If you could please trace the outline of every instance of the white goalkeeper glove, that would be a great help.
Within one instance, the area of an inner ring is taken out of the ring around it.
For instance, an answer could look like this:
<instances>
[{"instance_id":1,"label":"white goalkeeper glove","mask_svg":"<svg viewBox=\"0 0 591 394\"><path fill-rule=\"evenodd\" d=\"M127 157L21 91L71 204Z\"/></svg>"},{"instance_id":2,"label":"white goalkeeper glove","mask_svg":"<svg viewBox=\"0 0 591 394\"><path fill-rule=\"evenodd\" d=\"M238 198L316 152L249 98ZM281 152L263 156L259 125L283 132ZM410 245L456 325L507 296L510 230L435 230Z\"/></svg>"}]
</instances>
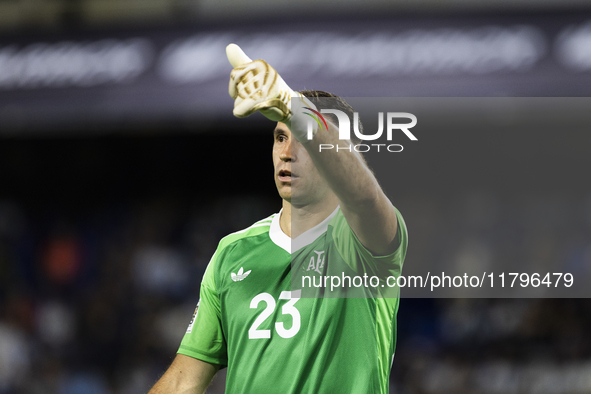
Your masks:
<instances>
[{"instance_id":1,"label":"white goalkeeper glove","mask_svg":"<svg viewBox=\"0 0 591 394\"><path fill-rule=\"evenodd\" d=\"M316 133L319 125L309 121L305 113L307 108L316 111L314 104L299 93L294 91L288 86L275 69L262 59L252 61L237 44L231 44L226 47L226 52L229 62L234 68L230 74L229 91L230 96L235 100L233 114L238 118L246 117L258 111L271 120L285 123L290 129L295 138L300 142L306 138L311 139ZM295 98L303 101L298 107L297 114L292 112L292 102Z\"/></svg>"}]
</instances>

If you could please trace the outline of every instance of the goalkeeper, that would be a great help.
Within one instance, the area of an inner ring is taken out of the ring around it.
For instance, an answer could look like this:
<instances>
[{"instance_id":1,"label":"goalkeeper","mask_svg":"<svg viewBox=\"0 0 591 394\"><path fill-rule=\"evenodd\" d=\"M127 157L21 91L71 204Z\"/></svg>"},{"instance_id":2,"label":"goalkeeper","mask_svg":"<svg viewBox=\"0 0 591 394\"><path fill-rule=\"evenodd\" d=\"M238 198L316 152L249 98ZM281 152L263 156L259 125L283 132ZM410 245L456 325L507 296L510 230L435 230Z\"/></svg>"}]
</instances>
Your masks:
<instances>
[{"instance_id":1,"label":"goalkeeper","mask_svg":"<svg viewBox=\"0 0 591 394\"><path fill-rule=\"evenodd\" d=\"M235 101L234 116L244 117L258 111L275 122L273 151L274 179L283 204L280 212L222 239L207 268L201 284L200 300L173 363L149 393L204 393L218 369L227 367L226 392L234 394L293 393L385 394L389 392L389 376L396 343L396 318L399 298L323 296L328 290L314 289L318 297L302 297L305 290L292 287L292 277L303 274L321 276L339 269L352 275L370 271L400 275L407 247L406 227L402 218L383 192L371 171L358 153L344 149L318 152L320 144L347 146L351 142L339 140L338 130L329 114L325 120L315 106L318 97L330 97L340 109L351 114L353 110L337 96L318 91L294 92L265 60L251 61L238 46L232 44L227 47L228 59L234 68L231 73L229 91ZM308 115L315 115L319 122L307 122Z\"/></svg>"}]
</instances>

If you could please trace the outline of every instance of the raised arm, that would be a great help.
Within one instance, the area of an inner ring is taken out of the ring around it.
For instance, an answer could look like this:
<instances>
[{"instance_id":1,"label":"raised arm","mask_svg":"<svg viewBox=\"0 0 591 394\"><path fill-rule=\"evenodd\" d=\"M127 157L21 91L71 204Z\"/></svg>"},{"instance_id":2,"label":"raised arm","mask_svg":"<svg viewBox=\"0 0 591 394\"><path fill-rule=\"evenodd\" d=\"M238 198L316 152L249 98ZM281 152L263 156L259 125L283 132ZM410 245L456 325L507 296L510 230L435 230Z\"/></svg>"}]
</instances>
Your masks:
<instances>
[{"instance_id":1,"label":"raised arm","mask_svg":"<svg viewBox=\"0 0 591 394\"><path fill-rule=\"evenodd\" d=\"M350 147L352 142L345 140L339 140L337 127L328 120L328 131L321 127L312 140L300 138L302 144L310 156L318 171L338 198L344 215L349 225L364 246L375 255L385 255L393 252L396 246L397 220L395 209L382 190L375 177L360 154ZM320 144L329 144L346 148L342 149L319 150Z\"/></svg>"},{"instance_id":2,"label":"raised arm","mask_svg":"<svg viewBox=\"0 0 591 394\"><path fill-rule=\"evenodd\" d=\"M203 394L209 385L215 374L220 369L219 365L212 364L190 357L178 353L170 367L149 392L148 394Z\"/></svg>"},{"instance_id":3,"label":"raised arm","mask_svg":"<svg viewBox=\"0 0 591 394\"><path fill-rule=\"evenodd\" d=\"M314 136L310 141L307 129L306 115L301 113L303 107L313 108L314 104L299 93L292 90L272 67L262 59L253 61L237 46L232 44L227 47L228 58L234 69L231 74L229 92L235 100L234 115L238 117L248 116L257 110L270 119L289 129L295 143L301 143L309 154L318 171L339 200L346 220L363 245L375 255L385 255L393 252L396 246L397 220L395 209L383 192L375 177L359 154L353 150L337 149L319 151L319 144L330 144L334 146L349 146L351 141L339 141L337 127L329 122L327 130L319 126ZM296 99L305 101L304 107L291 104ZM299 115L305 120L295 121Z\"/></svg>"}]
</instances>

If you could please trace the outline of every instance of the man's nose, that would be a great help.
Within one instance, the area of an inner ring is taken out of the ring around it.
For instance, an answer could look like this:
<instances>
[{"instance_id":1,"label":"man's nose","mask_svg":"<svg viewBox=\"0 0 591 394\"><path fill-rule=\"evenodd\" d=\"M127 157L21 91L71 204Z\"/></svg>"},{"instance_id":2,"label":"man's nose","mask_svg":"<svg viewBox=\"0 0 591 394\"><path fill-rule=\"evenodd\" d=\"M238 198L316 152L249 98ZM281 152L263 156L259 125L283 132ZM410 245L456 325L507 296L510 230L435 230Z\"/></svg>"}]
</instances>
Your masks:
<instances>
[{"instance_id":1,"label":"man's nose","mask_svg":"<svg viewBox=\"0 0 591 394\"><path fill-rule=\"evenodd\" d=\"M293 160L292 154L293 156L291 139L289 139L284 145L283 143L282 151L281 149L280 156L281 160L285 161L289 161Z\"/></svg>"}]
</instances>

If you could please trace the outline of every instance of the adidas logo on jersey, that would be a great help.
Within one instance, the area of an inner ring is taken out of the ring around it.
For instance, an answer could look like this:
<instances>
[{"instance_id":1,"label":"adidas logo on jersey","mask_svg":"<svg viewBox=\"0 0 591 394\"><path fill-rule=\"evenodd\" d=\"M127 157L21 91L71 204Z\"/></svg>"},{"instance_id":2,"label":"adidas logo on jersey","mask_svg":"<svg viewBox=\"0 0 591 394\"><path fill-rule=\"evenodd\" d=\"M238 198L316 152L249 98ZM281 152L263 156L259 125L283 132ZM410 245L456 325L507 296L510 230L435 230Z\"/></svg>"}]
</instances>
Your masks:
<instances>
[{"instance_id":1,"label":"adidas logo on jersey","mask_svg":"<svg viewBox=\"0 0 591 394\"><path fill-rule=\"evenodd\" d=\"M236 274L232 272L231 275L232 280L236 282L238 281L242 281L243 280L250 274L251 270L247 271L248 272L243 273L243 267L241 267L237 274Z\"/></svg>"}]
</instances>

